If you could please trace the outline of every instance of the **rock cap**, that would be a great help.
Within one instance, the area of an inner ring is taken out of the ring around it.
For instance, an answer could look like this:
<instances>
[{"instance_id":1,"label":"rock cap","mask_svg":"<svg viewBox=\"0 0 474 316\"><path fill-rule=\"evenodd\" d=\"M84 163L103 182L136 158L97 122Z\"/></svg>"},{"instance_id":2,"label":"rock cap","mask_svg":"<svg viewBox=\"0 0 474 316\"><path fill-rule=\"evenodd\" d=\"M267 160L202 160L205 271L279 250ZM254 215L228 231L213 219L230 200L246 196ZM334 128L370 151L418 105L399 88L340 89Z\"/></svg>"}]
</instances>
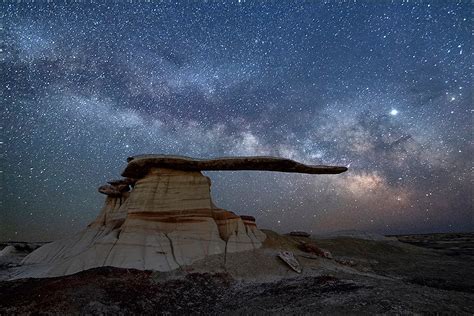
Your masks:
<instances>
[{"instance_id":1,"label":"rock cap","mask_svg":"<svg viewBox=\"0 0 474 316\"><path fill-rule=\"evenodd\" d=\"M266 156L232 157L222 157L207 159L202 159L183 156L153 154L139 155L127 158L128 164L121 176L137 179L142 178L153 168L164 168L189 171L200 171L204 170L215 171L233 171L244 170L267 171L272 171L294 173L319 174L338 174L347 171L347 167L342 166L310 165L300 163L290 159Z\"/></svg>"}]
</instances>

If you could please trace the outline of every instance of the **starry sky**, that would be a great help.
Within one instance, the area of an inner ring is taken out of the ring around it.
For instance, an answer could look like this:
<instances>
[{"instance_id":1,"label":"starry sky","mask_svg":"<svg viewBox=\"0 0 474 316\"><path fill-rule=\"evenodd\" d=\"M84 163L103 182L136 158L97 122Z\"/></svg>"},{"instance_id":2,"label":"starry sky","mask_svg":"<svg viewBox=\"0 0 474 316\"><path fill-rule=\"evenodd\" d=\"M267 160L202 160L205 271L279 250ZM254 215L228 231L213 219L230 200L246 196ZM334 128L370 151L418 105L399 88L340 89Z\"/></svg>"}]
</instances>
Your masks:
<instances>
[{"instance_id":1,"label":"starry sky","mask_svg":"<svg viewBox=\"0 0 474 316\"><path fill-rule=\"evenodd\" d=\"M304 230L315 234L341 230L360 230L386 234L465 231L474 230L472 168L473 143L472 68L472 2L468 1L238 1L136 1L118 4L1 2L0 54L2 130L0 240L54 240L80 230L96 217L105 197L96 191L105 181L119 177L128 156L146 153L178 154L204 158L228 155L274 155L314 164L348 165L351 169L343 175L311 175L265 172L205 172L212 180L212 192L216 205L238 213L256 216L258 226L279 231Z\"/></svg>"}]
</instances>

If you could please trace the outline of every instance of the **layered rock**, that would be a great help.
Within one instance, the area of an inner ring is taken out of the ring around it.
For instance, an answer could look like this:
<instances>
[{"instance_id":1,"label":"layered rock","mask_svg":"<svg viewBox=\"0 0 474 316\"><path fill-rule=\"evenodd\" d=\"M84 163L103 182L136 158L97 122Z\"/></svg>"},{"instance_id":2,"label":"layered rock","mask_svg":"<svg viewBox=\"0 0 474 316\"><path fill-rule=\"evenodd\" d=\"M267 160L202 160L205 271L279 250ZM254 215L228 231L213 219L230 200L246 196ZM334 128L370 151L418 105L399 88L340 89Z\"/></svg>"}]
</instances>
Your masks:
<instances>
[{"instance_id":1,"label":"layered rock","mask_svg":"<svg viewBox=\"0 0 474 316\"><path fill-rule=\"evenodd\" d=\"M229 211L216 207L212 201L210 191L211 180L200 172L199 168L215 168L220 165L224 170L234 170L230 162L234 161L239 169L246 165L229 158L209 161L193 160L185 157L153 156L148 155L129 159L129 163L123 174L127 178L107 182L110 184L99 187L99 192L107 195L104 206L96 219L84 230L67 239L57 241L44 246L27 256L24 261L25 264L38 264L38 269L31 276L54 276L70 274L95 267L108 266L146 270L169 271L214 254L245 251L259 248L267 236L256 227L255 218L248 216L239 216ZM249 157L243 157L250 162L250 167L255 168L254 162L262 168L262 159L267 159L271 169L295 170L295 164L301 170L316 171L312 167L285 160L279 167L276 163L278 158L258 157L253 163ZM321 173L328 173L331 167L324 166Z\"/></svg>"}]
</instances>

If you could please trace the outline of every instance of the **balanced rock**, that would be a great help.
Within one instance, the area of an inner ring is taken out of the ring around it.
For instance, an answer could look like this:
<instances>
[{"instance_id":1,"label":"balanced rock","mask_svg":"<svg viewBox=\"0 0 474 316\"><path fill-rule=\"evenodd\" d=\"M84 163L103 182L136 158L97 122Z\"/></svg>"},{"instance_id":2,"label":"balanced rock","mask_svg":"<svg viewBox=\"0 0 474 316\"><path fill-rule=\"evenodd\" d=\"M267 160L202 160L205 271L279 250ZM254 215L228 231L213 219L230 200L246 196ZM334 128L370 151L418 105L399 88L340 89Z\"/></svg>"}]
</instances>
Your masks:
<instances>
[{"instance_id":1,"label":"balanced rock","mask_svg":"<svg viewBox=\"0 0 474 316\"><path fill-rule=\"evenodd\" d=\"M96 267L108 266L146 270L169 271L214 254L245 251L259 248L267 236L257 228L255 218L251 216L239 216L229 211L216 207L211 198L210 190L211 180L202 174L200 170L271 170L285 172L297 172L333 174L345 171L345 167L309 166L286 159L267 157L241 157L204 160L185 157L157 155L144 155L129 158L127 166L123 173L124 179L109 181L107 185L99 187L99 192L107 195L105 202L97 218L84 230L69 238L48 244L33 252L24 259L24 264L36 264L38 268L28 270L33 272L26 276L36 277L65 275Z\"/></svg>"}]
</instances>

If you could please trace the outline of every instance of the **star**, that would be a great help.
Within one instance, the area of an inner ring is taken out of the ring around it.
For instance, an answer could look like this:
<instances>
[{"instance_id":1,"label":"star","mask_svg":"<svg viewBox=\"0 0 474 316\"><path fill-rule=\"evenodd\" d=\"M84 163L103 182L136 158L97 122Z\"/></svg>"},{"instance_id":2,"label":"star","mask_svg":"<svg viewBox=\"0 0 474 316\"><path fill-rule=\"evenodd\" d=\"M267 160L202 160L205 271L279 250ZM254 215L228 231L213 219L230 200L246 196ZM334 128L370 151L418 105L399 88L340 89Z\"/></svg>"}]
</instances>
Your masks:
<instances>
[{"instance_id":1,"label":"star","mask_svg":"<svg viewBox=\"0 0 474 316\"><path fill-rule=\"evenodd\" d=\"M349 165L350 171L339 177L308 177L285 174L242 172L210 172L210 180L221 183L213 189L216 204L237 214L254 215L261 226L282 231L293 229L321 232L348 228L389 233L403 232L472 230L470 197L471 133L472 95L470 14L473 5L468 1L426 1L430 6L405 1L376 5L368 1L355 2L321 1L296 2L276 1L269 5L256 2L215 0L174 3L139 1L129 4L100 3L77 6L43 5L33 1L2 1L2 30L5 36L1 46L3 96L0 110L3 126L0 144L3 155L0 173L6 182L2 192L0 241L11 238L51 240L71 234L70 223L74 218L78 229L94 219L103 202L95 191L106 179L121 174L128 156L149 153L171 154L199 157L267 155L284 157L310 164ZM410 216L394 216L406 210L401 206L410 206ZM423 214L427 206L433 215L428 223ZM364 224L374 218L371 228Z\"/></svg>"}]
</instances>

